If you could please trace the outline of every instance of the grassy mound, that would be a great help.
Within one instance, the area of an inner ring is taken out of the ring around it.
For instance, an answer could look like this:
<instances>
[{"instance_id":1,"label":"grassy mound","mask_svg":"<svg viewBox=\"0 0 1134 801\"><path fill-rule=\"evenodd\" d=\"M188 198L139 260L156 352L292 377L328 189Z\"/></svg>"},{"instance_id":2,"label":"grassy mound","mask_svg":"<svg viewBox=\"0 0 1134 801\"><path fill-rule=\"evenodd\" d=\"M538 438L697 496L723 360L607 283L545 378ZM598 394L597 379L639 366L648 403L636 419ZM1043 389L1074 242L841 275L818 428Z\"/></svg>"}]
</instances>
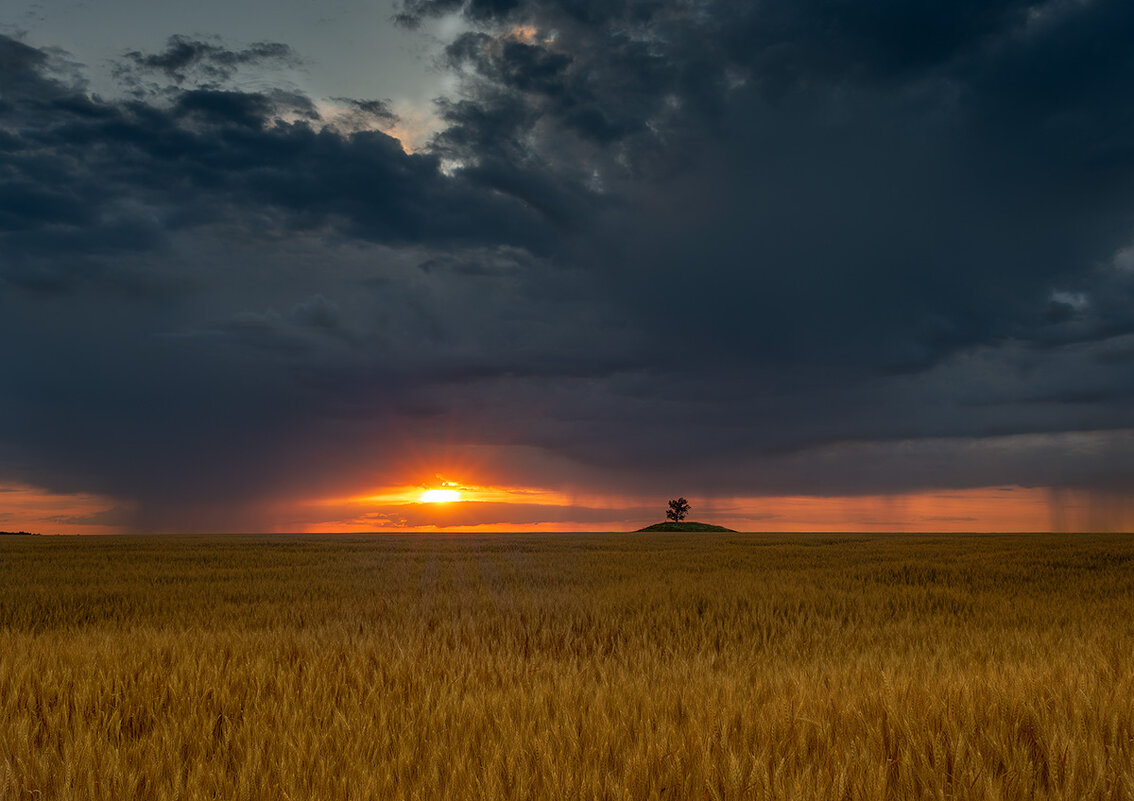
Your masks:
<instances>
[{"instance_id":1,"label":"grassy mound","mask_svg":"<svg viewBox=\"0 0 1134 801\"><path fill-rule=\"evenodd\" d=\"M720 526L692 521L684 521L682 522L666 522L654 524L638 530L642 532L735 532L734 530Z\"/></svg>"}]
</instances>

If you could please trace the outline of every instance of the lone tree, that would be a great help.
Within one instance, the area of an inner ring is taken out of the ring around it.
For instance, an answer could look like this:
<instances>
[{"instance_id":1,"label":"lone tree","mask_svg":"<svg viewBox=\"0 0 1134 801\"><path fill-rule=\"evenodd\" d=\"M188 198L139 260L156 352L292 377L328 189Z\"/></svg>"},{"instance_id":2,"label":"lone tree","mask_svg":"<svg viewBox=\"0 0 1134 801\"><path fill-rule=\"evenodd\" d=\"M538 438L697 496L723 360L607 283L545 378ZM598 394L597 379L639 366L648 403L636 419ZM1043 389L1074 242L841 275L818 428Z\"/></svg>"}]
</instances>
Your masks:
<instances>
[{"instance_id":1,"label":"lone tree","mask_svg":"<svg viewBox=\"0 0 1134 801\"><path fill-rule=\"evenodd\" d=\"M674 522L679 522L685 518L690 508L688 501L683 497L670 500L668 503L669 508L666 512L666 517Z\"/></svg>"}]
</instances>

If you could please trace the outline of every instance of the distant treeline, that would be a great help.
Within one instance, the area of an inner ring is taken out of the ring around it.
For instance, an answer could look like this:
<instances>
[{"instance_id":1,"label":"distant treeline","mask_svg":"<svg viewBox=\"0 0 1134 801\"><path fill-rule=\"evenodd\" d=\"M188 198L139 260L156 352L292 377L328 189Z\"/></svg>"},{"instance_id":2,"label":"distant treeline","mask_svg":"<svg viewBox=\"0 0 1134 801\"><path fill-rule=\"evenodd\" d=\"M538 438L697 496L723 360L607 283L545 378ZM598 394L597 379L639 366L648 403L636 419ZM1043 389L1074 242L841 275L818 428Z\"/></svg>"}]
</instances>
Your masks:
<instances>
[{"instance_id":1,"label":"distant treeline","mask_svg":"<svg viewBox=\"0 0 1134 801\"><path fill-rule=\"evenodd\" d=\"M18 535L29 536L38 536L38 533L28 532L24 531L12 532L4 531L0 531L0 536L10 535L14 536Z\"/></svg>"}]
</instances>

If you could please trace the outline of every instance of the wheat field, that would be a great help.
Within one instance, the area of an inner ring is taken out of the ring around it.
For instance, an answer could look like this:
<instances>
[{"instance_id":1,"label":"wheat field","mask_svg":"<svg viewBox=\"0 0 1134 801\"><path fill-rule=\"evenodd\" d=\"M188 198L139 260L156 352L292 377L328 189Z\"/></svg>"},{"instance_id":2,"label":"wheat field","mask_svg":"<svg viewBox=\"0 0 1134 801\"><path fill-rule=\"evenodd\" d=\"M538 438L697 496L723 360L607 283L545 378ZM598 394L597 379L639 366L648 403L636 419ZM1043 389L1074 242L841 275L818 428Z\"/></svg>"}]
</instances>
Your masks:
<instances>
[{"instance_id":1,"label":"wheat field","mask_svg":"<svg viewBox=\"0 0 1134 801\"><path fill-rule=\"evenodd\" d=\"M1134 799L1134 538L1121 536L691 535L435 535L171 538L0 537L0 799L783 799Z\"/></svg>"}]
</instances>

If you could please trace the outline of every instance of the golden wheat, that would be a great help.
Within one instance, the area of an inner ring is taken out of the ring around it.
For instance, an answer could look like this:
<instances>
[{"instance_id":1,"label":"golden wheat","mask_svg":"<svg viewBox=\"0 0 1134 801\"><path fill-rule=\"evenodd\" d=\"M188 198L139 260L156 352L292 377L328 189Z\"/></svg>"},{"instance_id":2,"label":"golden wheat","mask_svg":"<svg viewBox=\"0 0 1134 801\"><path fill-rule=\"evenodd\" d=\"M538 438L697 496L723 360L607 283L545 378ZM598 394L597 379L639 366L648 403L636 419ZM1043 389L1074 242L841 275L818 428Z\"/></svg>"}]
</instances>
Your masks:
<instances>
[{"instance_id":1,"label":"golden wheat","mask_svg":"<svg viewBox=\"0 0 1134 801\"><path fill-rule=\"evenodd\" d=\"M785 799L1134 799L1134 539L1120 536L790 536L701 534L162 538L0 538L0 799Z\"/></svg>"}]
</instances>

